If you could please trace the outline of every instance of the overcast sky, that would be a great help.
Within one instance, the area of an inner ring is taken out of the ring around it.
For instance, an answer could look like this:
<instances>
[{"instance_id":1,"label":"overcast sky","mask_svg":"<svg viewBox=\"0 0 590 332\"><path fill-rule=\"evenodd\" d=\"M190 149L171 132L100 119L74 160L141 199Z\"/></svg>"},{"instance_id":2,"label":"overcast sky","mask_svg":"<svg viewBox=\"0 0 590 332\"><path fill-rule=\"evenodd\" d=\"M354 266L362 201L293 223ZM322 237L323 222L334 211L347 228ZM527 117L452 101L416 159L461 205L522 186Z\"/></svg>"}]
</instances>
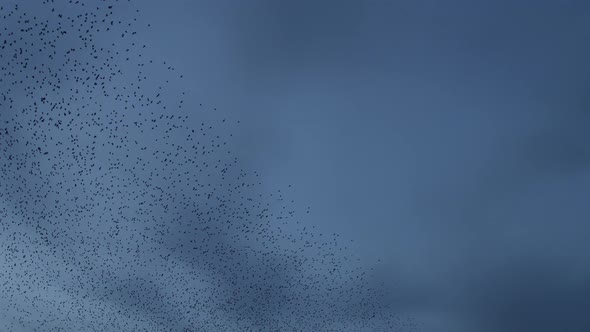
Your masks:
<instances>
[{"instance_id":1,"label":"overcast sky","mask_svg":"<svg viewBox=\"0 0 590 332\"><path fill-rule=\"evenodd\" d=\"M302 223L326 234L337 233L361 260L365 269L374 268L394 311L414 317L421 332L590 331L590 275L589 208L586 199L590 193L590 112L590 65L590 3L581 0L491 1L265 0L140 0L134 5L142 11L139 20L152 26L139 34L150 57L164 60L185 76L183 83L175 88L188 92L180 115L189 115L194 122L220 117L237 120L232 148L247 169L258 171L268 192L292 183L292 196L303 208L312 207Z\"/></svg>"},{"instance_id":2,"label":"overcast sky","mask_svg":"<svg viewBox=\"0 0 590 332\"><path fill-rule=\"evenodd\" d=\"M370 264L379 256L381 276L398 293L392 300L400 312L411 312L427 331L581 331L589 329L590 286L588 206L585 199L590 193L589 104L590 6L586 1L233 1L170 1L164 7L157 1L147 1L142 7L153 28L148 39L189 77L191 93L224 113L242 118L240 153L272 183L295 183L299 201L308 201L313 212L306 222L356 241L353 248Z\"/></svg>"}]
</instances>

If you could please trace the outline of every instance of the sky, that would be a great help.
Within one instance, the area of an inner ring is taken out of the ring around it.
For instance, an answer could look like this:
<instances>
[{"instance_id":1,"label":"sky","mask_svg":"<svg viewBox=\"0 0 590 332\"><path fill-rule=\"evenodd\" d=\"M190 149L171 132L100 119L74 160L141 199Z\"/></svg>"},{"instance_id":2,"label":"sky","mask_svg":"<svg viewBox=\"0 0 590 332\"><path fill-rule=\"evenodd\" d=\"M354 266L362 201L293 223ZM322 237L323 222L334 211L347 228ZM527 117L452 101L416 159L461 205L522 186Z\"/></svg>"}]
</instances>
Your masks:
<instances>
[{"instance_id":1,"label":"sky","mask_svg":"<svg viewBox=\"0 0 590 332\"><path fill-rule=\"evenodd\" d=\"M194 93L223 112L243 119L241 154L272 183L297 182L297 197L310 203L313 212L308 223L355 241L354 250L369 263L377 257L382 261L374 264L396 294L391 300L400 312L412 313L427 331L584 331L590 327L584 308L589 308L590 272L587 256L588 210L585 198L589 191L588 110L590 7L585 1L252 1L171 1L164 7L148 0L144 8L154 28L150 40L159 45L166 57L192 76Z\"/></svg>"},{"instance_id":2,"label":"sky","mask_svg":"<svg viewBox=\"0 0 590 332\"><path fill-rule=\"evenodd\" d=\"M590 5L584 1L473 1L323 0L319 1L223 0L141 0L132 5L142 11L137 23L151 26L137 32L139 43L147 44L146 55L173 65L184 81L170 83L170 91L186 91L183 108L172 113L190 117L192 123L223 118L239 121L229 146L239 158L243 168L258 172L263 183L258 190L268 193L292 184L290 195L303 210L309 205L310 213L300 220L303 225L325 234L336 233L365 270L374 270L373 281L392 312L413 318L419 331L495 332L500 331L590 331L590 277L588 208L584 198L590 193L589 113L590 53ZM156 70L148 73L155 81L167 78ZM345 324L334 329L355 330Z\"/></svg>"}]
</instances>

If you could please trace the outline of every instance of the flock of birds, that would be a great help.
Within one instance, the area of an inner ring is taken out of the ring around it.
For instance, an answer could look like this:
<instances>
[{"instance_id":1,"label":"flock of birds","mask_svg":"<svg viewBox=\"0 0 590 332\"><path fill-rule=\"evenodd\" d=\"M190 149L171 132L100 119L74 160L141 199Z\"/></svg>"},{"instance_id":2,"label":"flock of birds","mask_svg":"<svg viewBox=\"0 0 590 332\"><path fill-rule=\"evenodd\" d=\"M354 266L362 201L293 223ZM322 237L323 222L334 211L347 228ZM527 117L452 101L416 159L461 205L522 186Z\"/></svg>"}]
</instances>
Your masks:
<instances>
[{"instance_id":1,"label":"flock of birds","mask_svg":"<svg viewBox=\"0 0 590 332\"><path fill-rule=\"evenodd\" d=\"M139 36L142 29L133 1L40 0L6 3L0 2L0 331L403 331L414 329L414 322L394 314L378 283L372 281L370 273L347 252L337 235L322 235L301 225L294 201L288 198L288 188L266 193L257 172L241 169L239 160L232 154L232 131L236 121L217 119L202 121L179 115L185 93L175 91L171 83L183 78L167 63L149 59Z\"/></svg>"}]
</instances>

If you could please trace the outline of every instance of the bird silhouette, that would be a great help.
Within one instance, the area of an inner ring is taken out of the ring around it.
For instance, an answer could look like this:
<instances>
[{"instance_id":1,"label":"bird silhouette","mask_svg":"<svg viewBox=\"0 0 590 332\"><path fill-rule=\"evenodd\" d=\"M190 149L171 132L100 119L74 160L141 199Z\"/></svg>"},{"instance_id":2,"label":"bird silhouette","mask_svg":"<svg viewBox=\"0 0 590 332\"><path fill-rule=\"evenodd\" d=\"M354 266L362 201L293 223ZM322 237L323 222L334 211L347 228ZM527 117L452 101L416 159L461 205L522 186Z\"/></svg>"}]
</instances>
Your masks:
<instances>
[{"instance_id":1,"label":"bird silhouette","mask_svg":"<svg viewBox=\"0 0 590 332\"><path fill-rule=\"evenodd\" d=\"M140 1L106 0L97 1L37 0L3 4L0 10L0 226L2 255L0 273L0 331L307 331L403 331L415 329L415 322L395 314L377 283L336 234L322 235L302 222L311 208L300 209L290 196L292 185L269 192L259 173L244 166L236 156L234 132L240 124L229 117L210 115L207 120L183 115L185 93L176 91L185 78L170 63L150 59L149 47L139 38L148 25L138 23ZM198 108L215 112L200 102Z\"/></svg>"}]
</instances>

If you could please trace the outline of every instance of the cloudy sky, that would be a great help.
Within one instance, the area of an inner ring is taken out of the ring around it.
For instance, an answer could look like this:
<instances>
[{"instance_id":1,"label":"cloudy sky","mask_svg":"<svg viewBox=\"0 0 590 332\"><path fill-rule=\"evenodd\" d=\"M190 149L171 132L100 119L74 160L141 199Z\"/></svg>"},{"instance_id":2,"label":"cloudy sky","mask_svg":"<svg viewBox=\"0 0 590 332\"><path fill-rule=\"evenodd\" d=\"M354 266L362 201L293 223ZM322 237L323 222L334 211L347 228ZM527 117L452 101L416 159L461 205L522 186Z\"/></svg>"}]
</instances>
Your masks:
<instances>
[{"instance_id":1,"label":"cloudy sky","mask_svg":"<svg viewBox=\"0 0 590 332\"><path fill-rule=\"evenodd\" d=\"M223 112L243 119L240 154L271 183L297 183L296 193L300 201L309 201L313 214L306 222L354 241L354 249L369 264L373 264L396 295L390 299L399 311L413 314L426 331L582 331L590 328L585 308L590 307L590 268L588 259L589 211L585 199L590 192L589 104L590 6L584 1L329 1L206 1L170 0L163 7L159 1L145 1L145 19L153 22L149 41L190 77L192 94Z\"/></svg>"},{"instance_id":2,"label":"cloudy sky","mask_svg":"<svg viewBox=\"0 0 590 332\"><path fill-rule=\"evenodd\" d=\"M590 331L590 276L589 207L585 199L590 193L590 121L588 89L590 85L590 5L585 1L354 0L289 1L257 0L141 0L136 5L142 12L139 20L152 26L139 34L151 57L164 60L184 75L185 107L180 113L195 119L222 117L240 120L233 147L245 167L259 172L268 191L293 183L292 197L312 211L302 222L322 233L338 233L368 270L373 268L390 305L398 313L414 317L421 331L492 332L503 331Z\"/></svg>"}]
</instances>

